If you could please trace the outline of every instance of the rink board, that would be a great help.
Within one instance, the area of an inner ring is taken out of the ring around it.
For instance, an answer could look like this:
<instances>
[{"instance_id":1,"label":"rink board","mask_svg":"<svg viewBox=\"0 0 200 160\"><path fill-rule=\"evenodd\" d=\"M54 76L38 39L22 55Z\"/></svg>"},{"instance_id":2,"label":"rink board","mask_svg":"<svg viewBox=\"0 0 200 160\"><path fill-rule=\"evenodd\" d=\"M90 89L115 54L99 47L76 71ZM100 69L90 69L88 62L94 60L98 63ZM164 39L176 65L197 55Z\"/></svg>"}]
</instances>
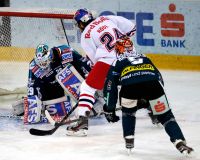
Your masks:
<instances>
[{"instance_id":1,"label":"rink board","mask_svg":"<svg viewBox=\"0 0 200 160\"><path fill-rule=\"evenodd\" d=\"M193 70L200 71L200 56L185 55L165 54L157 54L152 53L148 54L145 54L149 57L150 57L157 67L161 69L169 69L188 70ZM3 61L22 62L30 62L31 60L34 56L34 51L36 51L32 48L28 48L8 47L0 47L0 62Z\"/></svg>"}]
</instances>

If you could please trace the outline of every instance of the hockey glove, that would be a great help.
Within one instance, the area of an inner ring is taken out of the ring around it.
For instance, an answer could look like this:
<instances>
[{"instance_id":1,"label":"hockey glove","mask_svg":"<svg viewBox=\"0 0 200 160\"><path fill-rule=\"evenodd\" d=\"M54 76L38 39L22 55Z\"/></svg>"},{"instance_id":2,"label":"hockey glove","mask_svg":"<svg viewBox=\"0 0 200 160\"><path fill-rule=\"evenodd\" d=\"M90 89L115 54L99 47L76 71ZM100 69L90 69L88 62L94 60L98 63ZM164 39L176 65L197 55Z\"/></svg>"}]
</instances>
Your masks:
<instances>
[{"instance_id":1,"label":"hockey glove","mask_svg":"<svg viewBox=\"0 0 200 160\"><path fill-rule=\"evenodd\" d=\"M110 122L114 123L119 121L119 116L116 115L115 111L112 111L108 110L107 106L105 104L103 107L105 117L110 124Z\"/></svg>"}]
</instances>

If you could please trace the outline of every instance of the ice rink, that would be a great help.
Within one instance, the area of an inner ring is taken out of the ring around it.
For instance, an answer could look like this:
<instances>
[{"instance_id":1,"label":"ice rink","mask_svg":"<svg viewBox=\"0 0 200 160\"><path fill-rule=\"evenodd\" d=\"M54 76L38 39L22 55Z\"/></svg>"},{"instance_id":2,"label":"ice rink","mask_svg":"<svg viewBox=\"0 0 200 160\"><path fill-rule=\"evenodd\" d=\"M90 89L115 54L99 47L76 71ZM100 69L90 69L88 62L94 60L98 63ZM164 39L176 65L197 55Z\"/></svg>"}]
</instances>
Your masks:
<instances>
[{"instance_id":1,"label":"ice rink","mask_svg":"<svg viewBox=\"0 0 200 160\"><path fill-rule=\"evenodd\" d=\"M30 135L28 131L31 128L50 129L53 127L49 125L23 125L22 120L13 120L6 118L0 118L0 160L61 160L90 160L88 159L97 160L200 160L200 79L200 72L178 71L171 71L161 70L161 72L165 81L165 89L174 114L186 138L188 145L194 148L195 152L191 157L185 157L178 152L170 141L163 128L153 125L147 115L146 111L142 110L137 113L136 131L135 140L135 147L131 155L127 154L122 134L121 120L117 123L111 124L107 123L103 116L101 119L90 119L90 126L87 137L69 137L65 135L66 131L66 126L60 127L53 135L41 137ZM121 112L119 111L116 113L121 116ZM9 106L5 111L9 111ZM0 108L4 108L4 112L6 107L0 107Z\"/></svg>"}]
</instances>

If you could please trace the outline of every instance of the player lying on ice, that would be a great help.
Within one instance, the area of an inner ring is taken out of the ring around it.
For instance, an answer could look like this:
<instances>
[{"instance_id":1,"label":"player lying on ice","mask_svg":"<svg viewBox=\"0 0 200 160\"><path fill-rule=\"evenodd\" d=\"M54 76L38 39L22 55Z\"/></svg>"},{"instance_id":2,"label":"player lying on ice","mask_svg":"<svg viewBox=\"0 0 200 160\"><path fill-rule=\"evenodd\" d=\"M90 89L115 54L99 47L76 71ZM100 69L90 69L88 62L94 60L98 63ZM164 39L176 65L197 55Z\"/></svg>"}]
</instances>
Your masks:
<instances>
[{"instance_id":1,"label":"player lying on ice","mask_svg":"<svg viewBox=\"0 0 200 160\"><path fill-rule=\"evenodd\" d=\"M71 97L77 99L79 92L79 87L86 75L90 72L91 68L91 62L86 58L80 55L77 51L66 45L63 45L49 49L49 47L45 44L39 44L36 49L35 55L34 59L30 62L29 66L28 85L28 96L12 104L15 115L24 115L24 124L30 124L42 122L46 122L48 120L43 116L42 112L47 109L50 115L58 118L63 116L70 110L72 106L71 101ZM65 91L69 90L71 96L66 96ZM70 69L74 67L75 73Z\"/></svg>"},{"instance_id":2,"label":"player lying on ice","mask_svg":"<svg viewBox=\"0 0 200 160\"><path fill-rule=\"evenodd\" d=\"M117 93L119 84L121 87L119 96L122 108L122 120L123 136L125 140L126 147L129 151L134 147L134 143L135 129L136 119L135 115L138 108L138 101L142 99L149 102L154 115L157 115L157 119L164 127L166 132L170 138L170 140L181 153L189 154L194 150L187 146L185 138L170 108L165 92L164 92L162 79L160 79L160 73L150 59L145 56L141 54L136 53L133 49L133 44L131 40L127 37L123 38L124 39L119 39L116 43L115 49L118 57L116 61L112 65L107 76L104 89L104 97L106 101L106 105L104 107L108 117L114 117L116 105L118 97Z\"/></svg>"}]
</instances>

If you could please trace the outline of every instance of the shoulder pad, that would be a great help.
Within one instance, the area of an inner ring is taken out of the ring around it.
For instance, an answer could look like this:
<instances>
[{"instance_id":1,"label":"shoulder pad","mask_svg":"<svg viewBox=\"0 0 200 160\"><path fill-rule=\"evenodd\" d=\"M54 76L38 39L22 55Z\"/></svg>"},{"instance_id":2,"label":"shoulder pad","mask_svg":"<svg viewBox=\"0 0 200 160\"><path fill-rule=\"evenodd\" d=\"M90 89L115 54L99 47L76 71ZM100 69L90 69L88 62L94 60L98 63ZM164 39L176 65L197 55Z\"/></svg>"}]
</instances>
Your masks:
<instances>
[{"instance_id":1,"label":"shoulder pad","mask_svg":"<svg viewBox=\"0 0 200 160\"><path fill-rule=\"evenodd\" d=\"M74 50L69 46L67 45L63 45L56 47L58 48L63 52L69 52Z\"/></svg>"},{"instance_id":2,"label":"shoulder pad","mask_svg":"<svg viewBox=\"0 0 200 160\"><path fill-rule=\"evenodd\" d=\"M33 59L29 64L29 68L30 70L34 68L36 65L35 61Z\"/></svg>"}]
</instances>

